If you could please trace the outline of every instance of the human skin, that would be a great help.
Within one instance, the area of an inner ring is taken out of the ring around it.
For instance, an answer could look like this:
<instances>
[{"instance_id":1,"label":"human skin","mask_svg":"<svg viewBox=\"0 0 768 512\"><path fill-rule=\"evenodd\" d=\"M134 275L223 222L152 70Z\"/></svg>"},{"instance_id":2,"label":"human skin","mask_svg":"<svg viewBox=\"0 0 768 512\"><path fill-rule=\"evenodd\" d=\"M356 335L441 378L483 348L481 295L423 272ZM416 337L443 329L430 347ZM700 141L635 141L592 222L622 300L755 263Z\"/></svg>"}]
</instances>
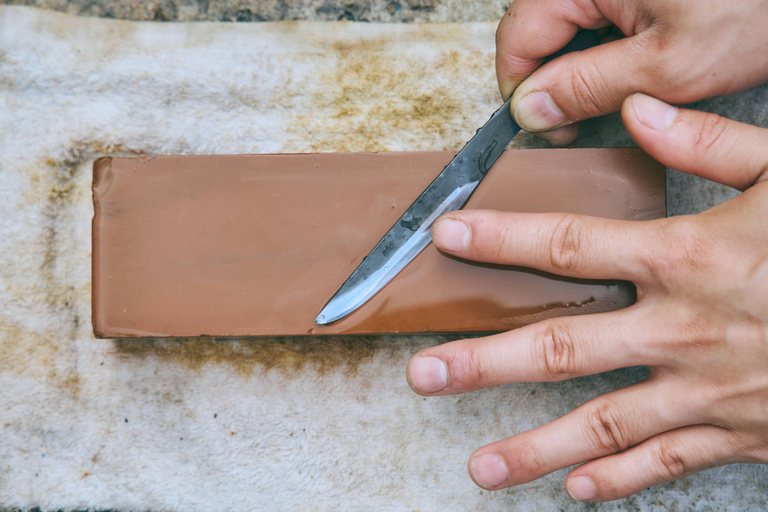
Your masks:
<instances>
[{"instance_id":1,"label":"human skin","mask_svg":"<svg viewBox=\"0 0 768 512\"><path fill-rule=\"evenodd\" d=\"M715 115L675 108L655 98L678 104L740 91L768 80L768 33L762 27L768 14L766 0L711 0L696 3L676 0L515 0L498 29L496 67L502 96L513 94L512 111L519 125L557 144L568 144L577 137L576 121L621 109L625 127L638 144L664 165L743 190L741 195L701 214L642 222L626 222L560 214L517 214L482 211L453 212L437 220L432 239L443 252L467 259L526 266L573 277L629 280L637 286L637 304L618 312L550 320L484 339L462 340L421 351L410 360L406 373L412 389L425 396L456 394L505 383L557 381L637 365L649 366L649 377L641 383L600 396L551 423L480 448L469 458L470 475L481 488L500 489L534 480L559 469L583 462L565 478L566 491L581 502L611 500L718 465L740 462L768 463L768 130L730 121ZM579 28L602 29L614 24L626 37L578 53L568 54L538 68L544 58L566 44Z\"/></svg>"},{"instance_id":2,"label":"human skin","mask_svg":"<svg viewBox=\"0 0 768 512\"><path fill-rule=\"evenodd\" d=\"M768 17L768 2L763 0L594 0L515 0L500 24L497 33L496 67L500 90L506 100L514 91L511 107L517 123L527 131L542 132L541 137L557 145L568 145L577 137L576 121L617 111L626 97L636 92L642 92L673 104L687 103L746 90L768 80L768 59L765 55L768 39L765 22ZM545 57L563 47L580 28L601 29L612 26L619 30L624 37L579 53L569 54L539 68Z\"/></svg>"},{"instance_id":3,"label":"human skin","mask_svg":"<svg viewBox=\"0 0 768 512\"><path fill-rule=\"evenodd\" d=\"M466 259L531 267L558 274L588 279L624 279L636 284L638 302L617 312L553 319L487 338L456 341L421 351L412 357L406 372L410 387L423 396L453 395L504 383L557 381L638 365L650 367L649 377L641 383L600 396L551 423L480 448L469 458L470 475L480 487L495 490L532 481L556 470L584 462L566 477L566 491L581 502L611 500L718 465L740 462L768 463L768 178L768 131L705 113L675 108L643 94L634 94L623 103L622 116L629 134L652 156L668 166L744 190L744 194L700 214L639 222L610 220L567 214L522 214L485 211L455 211L440 218L433 228L433 241L443 252Z\"/></svg>"},{"instance_id":4,"label":"human skin","mask_svg":"<svg viewBox=\"0 0 768 512\"><path fill-rule=\"evenodd\" d=\"M483 447L470 456L469 473L481 488L498 489L531 481L558 469L582 463L566 477L566 491L581 502L611 500L718 465L740 462L768 463L768 130L730 121L715 115L675 108L645 93L676 104L737 92L768 80L768 33L761 28L768 14L766 0L709 0L701 3L676 0L516 0L499 26L497 41L497 73L503 97L513 94L512 109L517 123L557 144L569 144L577 135L575 121L621 109L626 128L637 143L664 165L743 190L741 195L701 214L644 222L625 222L560 214L517 214L482 211L453 212L439 219L433 229L433 242L444 252L467 259L526 266L574 277L630 280L637 286L637 304L618 312L550 320L484 339L462 340L421 351L412 358L406 371L410 387L424 396L457 394L507 382L557 381L635 365L649 366L649 377L641 383L599 397L551 423ZM555 60L536 70L545 57L566 44L579 28L598 29L614 24L627 37Z\"/></svg>"}]
</instances>

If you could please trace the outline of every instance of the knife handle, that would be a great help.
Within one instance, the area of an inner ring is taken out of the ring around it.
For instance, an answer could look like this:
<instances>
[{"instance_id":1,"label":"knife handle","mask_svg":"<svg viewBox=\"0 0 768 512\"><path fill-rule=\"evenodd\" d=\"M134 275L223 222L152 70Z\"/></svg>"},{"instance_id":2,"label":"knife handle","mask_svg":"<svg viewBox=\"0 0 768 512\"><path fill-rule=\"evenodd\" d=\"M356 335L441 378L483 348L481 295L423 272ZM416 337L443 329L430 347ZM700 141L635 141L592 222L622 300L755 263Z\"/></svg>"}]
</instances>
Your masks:
<instances>
[{"instance_id":1,"label":"knife handle","mask_svg":"<svg viewBox=\"0 0 768 512\"><path fill-rule=\"evenodd\" d=\"M544 62L544 64L565 54L577 51L582 51L594 46L601 44L595 30L581 30L576 35L567 45L557 52L549 56Z\"/></svg>"}]
</instances>

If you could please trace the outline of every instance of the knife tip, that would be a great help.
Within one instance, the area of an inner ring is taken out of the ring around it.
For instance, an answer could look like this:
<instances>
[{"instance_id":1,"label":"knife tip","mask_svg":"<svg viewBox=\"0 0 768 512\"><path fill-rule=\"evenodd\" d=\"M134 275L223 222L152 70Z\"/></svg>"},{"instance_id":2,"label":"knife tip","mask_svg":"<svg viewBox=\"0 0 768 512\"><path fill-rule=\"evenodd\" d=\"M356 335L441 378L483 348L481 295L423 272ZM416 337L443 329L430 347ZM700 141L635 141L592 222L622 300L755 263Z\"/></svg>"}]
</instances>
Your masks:
<instances>
[{"instance_id":1,"label":"knife tip","mask_svg":"<svg viewBox=\"0 0 768 512\"><path fill-rule=\"evenodd\" d=\"M316 325L326 325L334 323L340 320L350 313L353 310L340 311L338 307L334 307L333 302L331 302L321 311L315 320Z\"/></svg>"}]
</instances>

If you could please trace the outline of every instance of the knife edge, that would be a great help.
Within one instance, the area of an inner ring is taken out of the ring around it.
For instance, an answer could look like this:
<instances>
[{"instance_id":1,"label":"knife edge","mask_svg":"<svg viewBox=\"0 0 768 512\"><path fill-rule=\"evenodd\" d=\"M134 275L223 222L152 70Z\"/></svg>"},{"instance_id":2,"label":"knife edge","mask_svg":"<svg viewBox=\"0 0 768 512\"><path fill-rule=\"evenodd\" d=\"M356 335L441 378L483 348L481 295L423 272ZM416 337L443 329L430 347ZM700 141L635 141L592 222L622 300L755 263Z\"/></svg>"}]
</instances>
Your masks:
<instances>
[{"instance_id":1,"label":"knife edge","mask_svg":"<svg viewBox=\"0 0 768 512\"><path fill-rule=\"evenodd\" d=\"M511 98L491 116L486 123L422 193L390 229L365 258L324 307L315 321L318 325L325 325L340 320L369 300L415 258L431 241L431 226L442 214L462 208L481 181L520 129L513 120L510 112Z\"/></svg>"}]
</instances>

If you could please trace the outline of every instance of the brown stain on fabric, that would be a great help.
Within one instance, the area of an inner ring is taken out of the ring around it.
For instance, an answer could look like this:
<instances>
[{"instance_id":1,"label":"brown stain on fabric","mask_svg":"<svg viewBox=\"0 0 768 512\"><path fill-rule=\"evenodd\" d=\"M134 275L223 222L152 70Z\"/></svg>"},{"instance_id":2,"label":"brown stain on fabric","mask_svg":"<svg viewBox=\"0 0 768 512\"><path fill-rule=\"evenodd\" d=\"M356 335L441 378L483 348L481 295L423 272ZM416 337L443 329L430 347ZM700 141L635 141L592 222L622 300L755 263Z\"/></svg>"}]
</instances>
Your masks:
<instances>
[{"instance_id":1,"label":"brown stain on fabric","mask_svg":"<svg viewBox=\"0 0 768 512\"><path fill-rule=\"evenodd\" d=\"M45 219L38 245L30 250L22 250L21 257L39 261L37 271L41 278L34 289L9 287L10 291L21 301L31 298L36 299L43 295L45 304L57 307L70 307L75 301L82 300L88 301L90 297L90 286L74 287L63 282L66 278L65 272L56 268L57 259L62 249L63 239L72 235L61 231L73 228L68 217L71 209L78 204L91 202L91 183L87 176L91 167L90 162L99 155L110 154L133 156L141 153L127 150L118 144L95 142L84 144L76 144L63 156L56 158L50 156L42 158L33 166L27 170L28 186L23 195L29 204L41 205L40 209ZM38 253L42 245L42 254Z\"/></svg>"},{"instance_id":2,"label":"brown stain on fabric","mask_svg":"<svg viewBox=\"0 0 768 512\"><path fill-rule=\"evenodd\" d=\"M485 74L493 65L493 54L475 50L463 52L448 51L441 54L428 64L429 70L425 72L423 59L412 59L408 54L396 53L389 49L392 40L371 38L352 42L346 41L334 41L326 50L335 56L336 65L317 78L324 86L313 88L311 103L315 107L311 114L300 113L295 116L291 129L311 152L373 152L390 151L406 141L411 149L455 149L461 147L471 133L457 133L455 124L457 120L471 129L470 123L462 123L469 109L477 106L477 98L468 99L456 85L456 76ZM445 81L434 80L439 77L446 77Z\"/></svg>"},{"instance_id":3,"label":"brown stain on fabric","mask_svg":"<svg viewBox=\"0 0 768 512\"><path fill-rule=\"evenodd\" d=\"M20 249L19 259L26 262L31 268L17 268L23 275L33 271L41 278L33 283L18 284L12 281L7 283L9 291L21 302L43 302L51 307L70 309L78 301L90 301L90 284L76 287L67 282L67 270L57 267L59 254L64 250L63 246L70 242L73 228L72 210L76 205L91 202L91 184L88 178L90 163L96 156L106 154L125 154L133 156L137 152L127 151L121 146L108 143L93 142L86 144L76 144L63 156L56 158L50 156L42 158L27 170L28 186L23 195L28 204L39 205L44 220L40 228L40 235L33 247ZM76 327L81 321L73 317L72 325Z\"/></svg>"},{"instance_id":4,"label":"brown stain on fabric","mask_svg":"<svg viewBox=\"0 0 768 512\"><path fill-rule=\"evenodd\" d=\"M39 319L34 328L20 325L9 316L0 317L0 373L11 372L49 383L76 396L80 393L82 382L77 370L78 348L77 343L89 330L87 311L90 307L91 283L75 281L70 274L71 270L60 256L70 250L72 244L77 244L75 210L91 201L90 163L96 156L112 153L131 155L137 154L116 144L105 142L76 143L62 155L41 157L23 172L28 183L22 194L26 205L32 205L40 220L34 227L36 238L32 244L19 247L13 259L2 269L5 288L17 303L30 308Z\"/></svg>"},{"instance_id":5,"label":"brown stain on fabric","mask_svg":"<svg viewBox=\"0 0 768 512\"><path fill-rule=\"evenodd\" d=\"M6 321L0 318L0 373L13 373L49 383L76 396L81 392L81 380L69 356L66 352L71 349L71 339L63 337L56 331L37 332Z\"/></svg>"},{"instance_id":6,"label":"brown stain on fabric","mask_svg":"<svg viewBox=\"0 0 768 512\"><path fill-rule=\"evenodd\" d=\"M284 337L227 339L223 338L129 339L117 339L113 341L117 354L123 358L155 358L165 363L175 363L193 370L199 370L208 364L227 364L244 378L250 377L258 366L266 371L275 370L290 376L309 368L322 375L343 367L345 375L355 375L362 364L372 361L378 352L388 352L393 358L400 349L410 347L408 343L392 343L392 339L381 336L329 336L325 337Z\"/></svg>"},{"instance_id":7,"label":"brown stain on fabric","mask_svg":"<svg viewBox=\"0 0 768 512\"><path fill-rule=\"evenodd\" d=\"M77 188L77 181L85 166L76 160L65 160L59 163L49 158L44 161L48 169L48 180L47 187L43 185L43 190L47 189L46 203L43 211L47 221L44 226L43 237L44 250L42 263L40 271L43 278L43 288L47 303L51 306L68 309L79 298L74 286L62 281L62 277L66 279L55 267L57 258L60 253L61 224L59 218L62 211L66 209L68 205L87 197L87 192L83 187Z\"/></svg>"}]
</instances>

